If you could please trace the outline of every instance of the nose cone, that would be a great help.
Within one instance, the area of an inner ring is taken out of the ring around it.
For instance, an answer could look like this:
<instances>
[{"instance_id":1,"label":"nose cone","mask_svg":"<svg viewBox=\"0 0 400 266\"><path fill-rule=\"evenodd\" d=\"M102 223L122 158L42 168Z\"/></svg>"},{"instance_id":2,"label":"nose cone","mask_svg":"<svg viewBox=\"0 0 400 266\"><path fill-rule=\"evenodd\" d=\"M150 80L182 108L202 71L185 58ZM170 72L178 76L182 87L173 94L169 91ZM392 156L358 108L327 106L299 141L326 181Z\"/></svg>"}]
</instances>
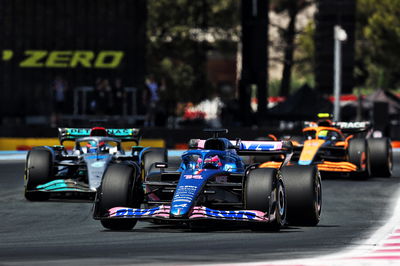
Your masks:
<instances>
[{"instance_id":1,"label":"nose cone","mask_svg":"<svg viewBox=\"0 0 400 266\"><path fill-rule=\"evenodd\" d=\"M186 218L188 215L192 207L195 203L195 200L202 187L202 182L197 181L186 182L187 180L185 179L182 185L177 187L171 206L170 213L171 218Z\"/></svg>"},{"instance_id":2,"label":"nose cone","mask_svg":"<svg viewBox=\"0 0 400 266\"><path fill-rule=\"evenodd\" d=\"M317 139L314 139L310 140L306 140L304 143L304 144L299 160L299 164L303 165L307 165L311 164L313 160L319 149L325 142L324 140Z\"/></svg>"},{"instance_id":3,"label":"nose cone","mask_svg":"<svg viewBox=\"0 0 400 266\"><path fill-rule=\"evenodd\" d=\"M171 218L187 218L192 208L195 204L197 198L207 180L211 175L211 173L216 171L193 170L183 171L179 181L171 204L170 215Z\"/></svg>"}]
</instances>

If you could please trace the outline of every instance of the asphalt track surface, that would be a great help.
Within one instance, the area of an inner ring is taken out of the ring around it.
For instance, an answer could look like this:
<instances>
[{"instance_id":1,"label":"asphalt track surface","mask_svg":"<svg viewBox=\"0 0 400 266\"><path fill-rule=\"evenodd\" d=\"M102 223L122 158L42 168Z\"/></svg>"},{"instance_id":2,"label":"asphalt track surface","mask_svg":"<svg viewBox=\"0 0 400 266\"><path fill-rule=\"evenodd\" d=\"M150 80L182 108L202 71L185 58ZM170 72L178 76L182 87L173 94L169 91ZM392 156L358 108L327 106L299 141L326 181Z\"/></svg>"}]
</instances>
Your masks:
<instances>
[{"instance_id":1,"label":"asphalt track surface","mask_svg":"<svg viewBox=\"0 0 400 266\"><path fill-rule=\"evenodd\" d=\"M92 204L80 202L27 202L23 196L23 162L4 161L0 162L0 265L125 265L136 264L175 265L208 264L265 261L281 259L307 258L339 252L362 244L371 234L389 218L400 191L400 152L395 152L395 169L393 178L374 178L367 180L335 179L323 180L323 207L321 223L316 227L289 227L278 233L267 233L253 232L245 228L220 228L213 231L201 232L192 232L188 228L169 225L157 225L145 222L139 222L134 230L121 232L104 230L99 222L91 218Z\"/></svg>"}]
</instances>

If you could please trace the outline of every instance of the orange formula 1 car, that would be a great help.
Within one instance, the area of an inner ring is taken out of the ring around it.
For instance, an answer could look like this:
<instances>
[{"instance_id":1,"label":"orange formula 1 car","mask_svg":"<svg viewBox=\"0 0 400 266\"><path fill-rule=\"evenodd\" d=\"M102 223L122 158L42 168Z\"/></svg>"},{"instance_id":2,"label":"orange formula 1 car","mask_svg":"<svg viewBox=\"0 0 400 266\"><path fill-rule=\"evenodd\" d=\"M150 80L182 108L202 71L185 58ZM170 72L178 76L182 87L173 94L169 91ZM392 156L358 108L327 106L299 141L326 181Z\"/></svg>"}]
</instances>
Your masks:
<instances>
[{"instance_id":1,"label":"orange formula 1 car","mask_svg":"<svg viewBox=\"0 0 400 266\"><path fill-rule=\"evenodd\" d=\"M392 148L388 138L369 138L372 132L370 122L333 122L328 119L321 119L317 122L305 122L305 126L303 129L303 137L302 141L293 141L294 152L290 163L301 165L317 165L321 175L334 174L343 174L366 178L371 176L380 177L390 177L392 170ZM264 164L272 164L272 162L268 162Z\"/></svg>"}]
</instances>

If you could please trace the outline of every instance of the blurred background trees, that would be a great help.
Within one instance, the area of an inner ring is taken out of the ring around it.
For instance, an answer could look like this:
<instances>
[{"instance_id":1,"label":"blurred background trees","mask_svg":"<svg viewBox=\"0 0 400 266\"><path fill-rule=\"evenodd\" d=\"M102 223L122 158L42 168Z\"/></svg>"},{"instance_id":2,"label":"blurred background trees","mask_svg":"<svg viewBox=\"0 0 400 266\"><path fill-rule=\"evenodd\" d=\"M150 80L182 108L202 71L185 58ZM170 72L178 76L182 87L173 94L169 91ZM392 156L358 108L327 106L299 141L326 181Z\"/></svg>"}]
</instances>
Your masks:
<instances>
[{"instance_id":1,"label":"blurred background trees","mask_svg":"<svg viewBox=\"0 0 400 266\"><path fill-rule=\"evenodd\" d=\"M217 53L221 56L231 58L236 61L236 65L240 68L240 55L240 1L232 0L210 1L206 0L196 1L183 0L173 1L162 0L158 1L148 1L148 18L147 29L148 41L147 66L148 72L165 80L166 85L165 98L171 101L176 100L198 102L214 92L223 93L207 77L206 63L208 56ZM313 63L313 22L307 22L306 27L301 23L297 23L298 15L306 9L315 4L314 0L272 0L270 12L276 14L277 21L272 21L270 26L276 28L277 35L271 37L272 55L270 65L282 65L275 76L271 80L270 94L287 96L291 91L292 86L296 88L305 80L312 81ZM236 76L238 76L240 69L236 68ZM236 91L227 91L233 95Z\"/></svg>"},{"instance_id":2,"label":"blurred background trees","mask_svg":"<svg viewBox=\"0 0 400 266\"><path fill-rule=\"evenodd\" d=\"M296 48L296 39L297 35L303 33L296 28L297 20L298 15L305 9L315 3L315 1L299 0L272 0L271 3L271 10L279 14L286 14L289 21L285 27L280 27L278 24L280 34L282 39L284 53L282 62L283 66L283 69L280 87L280 96L288 96L290 91L291 86L292 74L292 69L295 63L294 60L294 55Z\"/></svg>"},{"instance_id":3,"label":"blurred background trees","mask_svg":"<svg viewBox=\"0 0 400 266\"><path fill-rule=\"evenodd\" d=\"M400 86L400 67L399 63L400 57L399 49L400 43L400 0L358 0L357 39L356 45L358 68L355 70L361 87L362 85L373 88L396 89Z\"/></svg>"},{"instance_id":4,"label":"blurred background trees","mask_svg":"<svg viewBox=\"0 0 400 266\"><path fill-rule=\"evenodd\" d=\"M202 0L198 1L182 0L173 1L165 0L148 1L148 22L147 26L148 42L147 66L148 72L153 74L160 79L165 79L166 87L165 96L168 101L177 101L175 100L198 102L206 98L216 90L215 85L211 84L207 78L206 68L207 56L214 51L219 51L223 54L232 56L236 54L240 20L239 15L239 1L233 0L214 1Z\"/></svg>"},{"instance_id":5,"label":"blurred background trees","mask_svg":"<svg viewBox=\"0 0 400 266\"><path fill-rule=\"evenodd\" d=\"M211 84L207 78L206 67L207 56L215 52L235 58L238 51L238 42L240 38L240 1L230 0L212 1L204 0L198 1L180 0L174 1L160 0L158 1L148 1L148 72L166 80L167 88L166 98L198 102L217 90L215 84ZM314 40L315 24L313 17L314 11L308 11L316 6L316 0L271 0L270 5L270 15L274 14L271 20L270 28L276 28L277 35L270 37L272 49L270 65L279 64L275 75L270 78L270 95L278 95L287 96L303 83L314 85L315 55L315 47ZM398 87L400 81L399 60L400 54L398 50L400 39L400 0L358 0L357 4L355 74L356 86L375 88L381 87L394 89ZM304 17L304 12L309 12L308 16Z\"/></svg>"}]
</instances>

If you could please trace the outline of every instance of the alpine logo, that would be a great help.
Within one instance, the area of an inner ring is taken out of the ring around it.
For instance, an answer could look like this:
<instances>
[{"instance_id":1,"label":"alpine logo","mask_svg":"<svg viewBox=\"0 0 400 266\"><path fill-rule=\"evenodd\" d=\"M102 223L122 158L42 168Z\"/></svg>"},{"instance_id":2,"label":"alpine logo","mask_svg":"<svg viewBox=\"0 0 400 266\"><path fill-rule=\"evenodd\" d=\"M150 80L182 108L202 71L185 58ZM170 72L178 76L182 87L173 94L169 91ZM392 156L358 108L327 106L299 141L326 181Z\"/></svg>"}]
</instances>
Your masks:
<instances>
[{"instance_id":1,"label":"alpine logo","mask_svg":"<svg viewBox=\"0 0 400 266\"><path fill-rule=\"evenodd\" d=\"M177 208L181 207L185 208L183 207L187 207L188 204L184 203L186 204L177 204L173 205L173 208Z\"/></svg>"},{"instance_id":2,"label":"alpine logo","mask_svg":"<svg viewBox=\"0 0 400 266\"><path fill-rule=\"evenodd\" d=\"M202 179L204 178L200 175L184 175L185 179Z\"/></svg>"}]
</instances>

